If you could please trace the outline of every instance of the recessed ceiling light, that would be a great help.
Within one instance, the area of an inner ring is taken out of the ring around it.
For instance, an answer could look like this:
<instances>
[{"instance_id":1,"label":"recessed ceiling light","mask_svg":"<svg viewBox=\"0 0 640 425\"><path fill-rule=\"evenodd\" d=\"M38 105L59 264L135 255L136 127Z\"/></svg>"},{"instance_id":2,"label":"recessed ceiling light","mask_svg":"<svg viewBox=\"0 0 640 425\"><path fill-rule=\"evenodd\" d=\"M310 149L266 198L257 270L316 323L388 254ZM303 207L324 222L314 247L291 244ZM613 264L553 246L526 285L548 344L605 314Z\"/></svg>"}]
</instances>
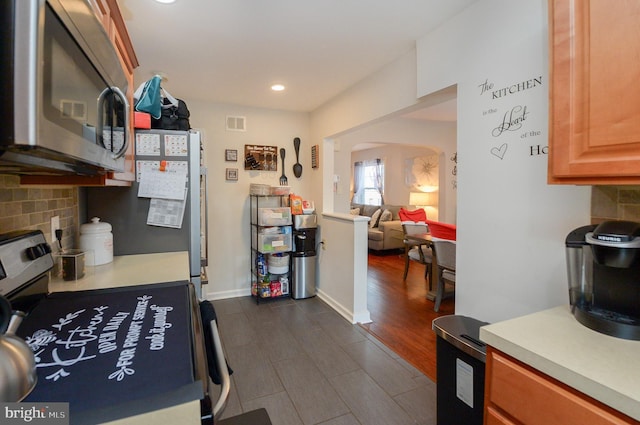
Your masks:
<instances>
[{"instance_id":1,"label":"recessed ceiling light","mask_svg":"<svg viewBox=\"0 0 640 425\"><path fill-rule=\"evenodd\" d=\"M271 89L274 91L283 91L285 90L285 86L281 84L275 84L271 86Z\"/></svg>"},{"instance_id":2,"label":"recessed ceiling light","mask_svg":"<svg viewBox=\"0 0 640 425\"><path fill-rule=\"evenodd\" d=\"M166 4L170 4L175 2L177 0L155 0L156 2Z\"/></svg>"}]
</instances>

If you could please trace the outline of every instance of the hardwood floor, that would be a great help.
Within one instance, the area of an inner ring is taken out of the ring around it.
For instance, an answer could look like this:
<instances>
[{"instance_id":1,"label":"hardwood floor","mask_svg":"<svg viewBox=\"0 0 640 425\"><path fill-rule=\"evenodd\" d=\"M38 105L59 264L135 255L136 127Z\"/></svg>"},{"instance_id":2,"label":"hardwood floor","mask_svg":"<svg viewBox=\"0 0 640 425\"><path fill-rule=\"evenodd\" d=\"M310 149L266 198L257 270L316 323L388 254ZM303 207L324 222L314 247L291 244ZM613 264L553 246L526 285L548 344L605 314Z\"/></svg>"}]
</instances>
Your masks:
<instances>
[{"instance_id":1,"label":"hardwood floor","mask_svg":"<svg viewBox=\"0 0 640 425\"><path fill-rule=\"evenodd\" d=\"M428 281L424 277L424 266L411 261L407 278L403 283L404 258L402 253L391 253L383 255L369 254L368 283L368 306L372 322L361 326L408 362L436 382L436 337L432 329L432 321L437 317L454 313L454 298L443 300L439 313L433 311L434 303L426 299Z\"/></svg>"}]
</instances>

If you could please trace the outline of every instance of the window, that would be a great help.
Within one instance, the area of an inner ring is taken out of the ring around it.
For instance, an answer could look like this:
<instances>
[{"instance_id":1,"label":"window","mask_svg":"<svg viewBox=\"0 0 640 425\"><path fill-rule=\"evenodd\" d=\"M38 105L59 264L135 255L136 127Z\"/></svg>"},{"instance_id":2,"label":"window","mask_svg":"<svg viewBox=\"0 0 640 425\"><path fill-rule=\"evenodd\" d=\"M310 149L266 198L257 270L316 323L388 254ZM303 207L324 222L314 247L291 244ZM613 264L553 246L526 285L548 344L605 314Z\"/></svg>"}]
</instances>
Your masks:
<instances>
[{"instance_id":1,"label":"window","mask_svg":"<svg viewBox=\"0 0 640 425\"><path fill-rule=\"evenodd\" d=\"M383 197L384 191L384 163L380 158L375 160L356 162L354 165L354 190L353 203L372 205L382 205L384 201Z\"/></svg>"}]
</instances>

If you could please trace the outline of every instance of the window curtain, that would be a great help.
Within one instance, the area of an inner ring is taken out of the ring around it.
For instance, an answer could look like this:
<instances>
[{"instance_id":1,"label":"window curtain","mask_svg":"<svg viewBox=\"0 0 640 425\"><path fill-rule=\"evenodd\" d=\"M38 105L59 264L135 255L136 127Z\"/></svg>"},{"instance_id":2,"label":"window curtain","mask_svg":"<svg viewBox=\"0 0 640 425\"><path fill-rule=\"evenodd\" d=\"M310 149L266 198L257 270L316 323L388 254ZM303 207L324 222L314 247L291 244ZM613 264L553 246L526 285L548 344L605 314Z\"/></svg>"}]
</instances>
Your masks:
<instances>
[{"instance_id":1,"label":"window curtain","mask_svg":"<svg viewBox=\"0 0 640 425\"><path fill-rule=\"evenodd\" d=\"M378 192L380 199L380 205L384 204L383 194L384 188L384 164L382 159L376 159L374 160L354 162L353 183L353 192L352 203L361 204L365 204L367 200L371 201L372 192Z\"/></svg>"},{"instance_id":2,"label":"window curtain","mask_svg":"<svg viewBox=\"0 0 640 425\"><path fill-rule=\"evenodd\" d=\"M361 198L363 189L364 177L365 168L363 162L354 162L353 192L352 203L363 203Z\"/></svg>"},{"instance_id":3,"label":"window curtain","mask_svg":"<svg viewBox=\"0 0 640 425\"><path fill-rule=\"evenodd\" d=\"M385 204L384 203L383 191L384 177L383 172L384 174L384 165L382 159L376 159L375 174L375 180L376 188L380 194L381 201L381 205Z\"/></svg>"}]
</instances>

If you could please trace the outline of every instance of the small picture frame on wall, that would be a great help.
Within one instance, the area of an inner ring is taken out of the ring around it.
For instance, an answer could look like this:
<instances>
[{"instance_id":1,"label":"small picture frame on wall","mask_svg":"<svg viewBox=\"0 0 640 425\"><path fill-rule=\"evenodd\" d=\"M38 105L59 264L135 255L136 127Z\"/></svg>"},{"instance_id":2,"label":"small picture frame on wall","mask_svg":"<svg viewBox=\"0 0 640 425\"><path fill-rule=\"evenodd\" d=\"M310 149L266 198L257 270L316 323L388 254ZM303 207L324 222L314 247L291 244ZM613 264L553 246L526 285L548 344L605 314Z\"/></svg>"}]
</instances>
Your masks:
<instances>
[{"instance_id":1,"label":"small picture frame on wall","mask_svg":"<svg viewBox=\"0 0 640 425\"><path fill-rule=\"evenodd\" d=\"M236 168L227 168L226 171L226 180L229 181L237 181L238 179L238 169Z\"/></svg>"},{"instance_id":2,"label":"small picture frame on wall","mask_svg":"<svg viewBox=\"0 0 640 425\"><path fill-rule=\"evenodd\" d=\"M239 159L238 158L237 150L227 149L225 151L225 161L230 162L235 162Z\"/></svg>"}]
</instances>

